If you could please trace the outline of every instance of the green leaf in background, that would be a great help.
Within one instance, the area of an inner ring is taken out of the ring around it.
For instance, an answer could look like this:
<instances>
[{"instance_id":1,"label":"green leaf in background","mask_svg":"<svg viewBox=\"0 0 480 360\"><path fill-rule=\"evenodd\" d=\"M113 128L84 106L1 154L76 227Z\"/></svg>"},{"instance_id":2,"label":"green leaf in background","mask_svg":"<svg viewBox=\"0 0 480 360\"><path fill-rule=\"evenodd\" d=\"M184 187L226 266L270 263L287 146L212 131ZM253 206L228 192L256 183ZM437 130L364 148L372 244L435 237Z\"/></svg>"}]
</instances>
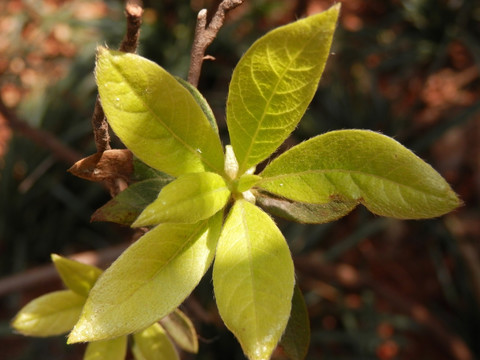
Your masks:
<instances>
[{"instance_id":1,"label":"green leaf in background","mask_svg":"<svg viewBox=\"0 0 480 360\"><path fill-rule=\"evenodd\" d=\"M271 214L295 222L311 224L317 224L330 222L338 219L350 213L357 205L357 201L340 200L339 198L332 198L330 202L325 204L313 204L295 201L275 196L266 192L256 190L255 195L257 205Z\"/></svg>"},{"instance_id":2,"label":"green leaf in background","mask_svg":"<svg viewBox=\"0 0 480 360\"><path fill-rule=\"evenodd\" d=\"M307 354L310 341L310 325L308 311L301 291L296 285L295 287L292 302L292 308L291 313L285 332L280 341L279 345L290 360L303 360Z\"/></svg>"},{"instance_id":3,"label":"green leaf in background","mask_svg":"<svg viewBox=\"0 0 480 360\"><path fill-rule=\"evenodd\" d=\"M90 342L87 346L84 356L83 360L124 360L127 352L127 336L122 336L117 338L109 340Z\"/></svg>"},{"instance_id":4,"label":"green leaf in background","mask_svg":"<svg viewBox=\"0 0 480 360\"><path fill-rule=\"evenodd\" d=\"M160 320L160 323L174 341L182 350L192 353L198 353L198 336L192 322L183 312L177 309L175 311Z\"/></svg>"},{"instance_id":5,"label":"green leaf in background","mask_svg":"<svg viewBox=\"0 0 480 360\"><path fill-rule=\"evenodd\" d=\"M175 348L165 331L160 324L156 323L144 330L134 334L134 343L133 352L136 360L179 360L179 357Z\"/></svg>"},{"instance_id":6,"label":"green leaf in background","mask_svg":"<svg viewBox=\"0 0 480 360\"><path fill-rule=\"evenodd\" d=\"M12 323L13 328L24 335L30 336L45 337L58 335L66 333L71 330L79 318L86 298L70 290L62 290L49 293L39 297L30 302L18 312Z\"/></svg>"},{"instance_id":7,"label":"green leaf in background","mask_svg":"<svg viewBox=\"0 0 480 360\"><path fill-rule=\"evenodd\" d=\"M243 174L248 169L265 159L280 146L294 129L305 112L315 93L328 56L341 4L337 4L326 11L273 30L255 42L240 60L233 73L229 89L227 104L227 121L231 142L239 164L239 174Z\"/></svg>"},{"instance_id":8,"label":"green leaf in background","mask_svg":"<svg viewBox=\"0 0 480 360\"><path fill-rule=\"evenodd\" d=\"M195 224L162 224L151 230L129 247L101 276L90 293L79 321L70 335L69 343L108 339L134 332L144 328L172 312L191 292L199 282L211 264L220 232L223 214L219 212L216 216Z\"/></svg>"},{"instance_id":9,"label":"green leaf in background","mask_svg":"<svg viewBox=\"0 0 480 360\"><path fill-rule=\"evenodd\" d=\"M317 204L325 204L338 200L347 202L356 201L364 205L375 214L397 218L414 219L436 217L451 211L460 205L460 201L447 183L433 168L396 141L386 136L368 130L341 130L331 132L318 136L296 146L284 153L268 165L261 174L263 179L257 183L258 187L274 194L296 201Z\"/></svg>"},{"instance_id":10,"label":"green leaf in background","mask_svg":"<svg viewBox=\"0 0 480 360\"><path fill-rule=\"evenodd\" d=\"M103 271L95 266L85 264L59 256L60 255L52 254L51 258L63 282L69 289L82 296L87 297L89 292Z\"/></svg>"},{"instance_id":11,"label":"green leaf in background","mask_svg":"<svg viewBox=\"0 0 480 360\"><path fill-rule=\"evenodd\" d=\"M148 205L138 218L131 226L136 227L154 225L164 222L187 223L194 223L212 216L224 207L230 195L230 191L224 179L218 174L207 172L201 173L194 173L182 175L175 180L164 187L155 201Z\"/></svg>"},{"instance_id":12,"label":"green leaf in background","mask_svg":"<svg viewBox=\"0 0 480 360\"><path fill-rule=\"evenodd\" d=\"M162 172L147 165L137 158L133 156L133 169L134 167L133 173L131 176L132 180L137 182L149 179L161 179L168 183L174 179L174 177Z\"/></svg>"},{"instance_id":13,"label":"green leaf in background","mask_svg":"<svg viewBox=\"0 0 480 360\"><path fill-rule=\"evenodd\" d=\"M187 173L208 170L222 173L224 160L223 151L219 137L212 128L202 110L190 93L171 75L158 65L137 55L110 50L99 46L97 58L96 76L101 102L109 123L116 134L137 157L150 166L171 175L176 176Z\"/></svg>"},{"instance_id":14,"label":"green leaf in background","mask_svg":"<svg viewBox=\"0 0 480 360\"><path fill-rule=\"evenodd\" d=\"M203 112L207 118L210 124L216 133L219 134L217 123L214 115L212 110L210 106L206 100L196 87L195 87L188 82L179 77L175 77L179 83L187 89L201 108Z\"/></svg>"},{"instance_id":15,"label":"green leaf in background","mask_svg":"<svg viewBox=\"0 0 480 360\"><path fill-rule=\"evenodd\" d=\"M294 272L292 260L288 246L282 234L270 217L256 206L244 200L238 200L233 206L224 226L218 245L213 271L213 281L216 299L220 314L226 325L238 339L244 351L251 360L269 360L284 330L290 315L292 294L294 285Z\"/></svg>"},{"instance_id":16,"label":"green leaf in background","mask_svg":"<svg viewBox=\"0 0 480 360\"><path fill-rule=\"evenodd\" d=\"M101 207L95 211L91 218L92 221L108 221L125 225L131 225L144 209L157 198L162 188L166 185L171 182L171 178L156 178L152 179L146 180L131 185Z\"/></svg>"}]
</instances>

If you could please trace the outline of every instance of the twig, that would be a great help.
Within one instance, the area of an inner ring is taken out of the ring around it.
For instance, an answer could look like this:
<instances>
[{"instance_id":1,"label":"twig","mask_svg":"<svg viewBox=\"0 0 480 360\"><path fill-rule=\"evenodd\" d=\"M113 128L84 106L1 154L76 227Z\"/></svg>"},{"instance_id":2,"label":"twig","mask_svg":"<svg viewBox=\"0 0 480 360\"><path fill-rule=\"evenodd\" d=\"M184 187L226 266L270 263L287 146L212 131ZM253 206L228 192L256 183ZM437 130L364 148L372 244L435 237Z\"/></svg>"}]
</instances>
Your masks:
<instances>
[{"instance_id":1,"label":"twig","mask_svg":"<svg viewBox=\"0 0 480 360\"><path fill-rule=\"evenodd\" d=\"M0 297L16 292L26 290L47 284L59 278L57 273L53 264L46 265L31 269L21 273L16 274L0 279ZM122 244L96 251L89 251L76 254L71 256L71 259L87 264L97 266L103 268L107 266L117 258L127 247L130 243L122 243Z\"/></svg>"},{"instance_id":2,"label":"twig","mask_svg":"<svg viewBox=\"0 0 480 360\"><path fill-rule=\"evenodd\" d=\"M140 0L127 0L125 7L125 12L127 20L127 28L126 33L120 45L119 50L125 52L135 53L137 48L143 12L142 3ZM92 118L92 124L97 152L101 153L106 150L110 150L110 137L108 131L108 124L98 96L97 98Z\"/></svg>"},{"instance_id":3,"label":"twig","mask_svg":"<svg viewBox=\"0 0 480 360\"><path fill-rule=\"evenodd\" d=\"M137 49L140 32L140 28L142 23L142 17L143 13L142 2L141 0L127 0L126 4L125 9L127 20L127 30L125 35L120 45L119 50L125 52L135 53Z\"/></svg>"},{"instance_id":4,"label":"twig","mask_svg":"<svg viewBox=\"0 0 480 360\"><path fill-rule=\"evenodd\" d=\"M20 133L34 142L38 145L50 151L54 157L68 164L74 163L82 158L82 155L59 141L59 140L50 133L43 130L34 128L17 116L14 112L10 110L0 98L0 113L6 120L12 129Z\"/></svg>"},{"instance_id":5,"label":"twig","mask_svg":"<svg viewBox=\"0 0 480 360\"><path fill-rule=\"evenodd\" d=\"M188 82L197 88L203 62L205 59L205 52L207 47L212 43L225 20L226 12L237 7L242 4L245 0L225 0L220 3L216 12L207 27L207 10L203 9L198 13L194 39L192 47L190 65L188 76Z\"/></svg>"},{"instance_id":6,"label":"twig","mask_svg":"<svg viewBox=\"0 0 480 360\"><path fill-rule=\"evenodd\" d=\"M370 288L396 308L412 317L417 323L425 327L437 338L439 343L444 346L456 360L474 360L473 356L469 348L461 338L454 334L450 333L443 323L434 316L427 307L403 296L391 287L379 283L364 275L360 274L350 266L346 264L335 265L321 264L313 254L295 258L295 268L305 274L326 280L330 282L335 282L346 288L355 290L365 288Z\"/></svg>"}]
</instances>

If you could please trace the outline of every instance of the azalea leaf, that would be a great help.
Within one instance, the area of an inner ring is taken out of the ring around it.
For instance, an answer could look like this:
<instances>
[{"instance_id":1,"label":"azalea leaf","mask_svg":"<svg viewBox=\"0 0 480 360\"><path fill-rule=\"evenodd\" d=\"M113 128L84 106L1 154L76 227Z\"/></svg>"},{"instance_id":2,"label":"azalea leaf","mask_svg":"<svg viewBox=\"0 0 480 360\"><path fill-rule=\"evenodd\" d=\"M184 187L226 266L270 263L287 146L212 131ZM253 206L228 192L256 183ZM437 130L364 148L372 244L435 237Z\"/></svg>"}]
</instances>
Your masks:
<instances>
[{"instance_id":1,"label":"azalea leaf","mask_svg":"<svg viewBox=\"0 0 480 360\"><path fill-rule=\"evenodd\" d=\"M210 124L216 133L219 134L217 123L214 115L212 110L210 106L206 100L196 87L195 87L188 82L179 77L175 77L179 83L187 89L201 108L208 120Z\"/></svg>"},{"instance_id":2,"label":"azalea leaf","mask_svg":"<svg viewBox=\"0 0 480 360\"><path fill-rule=\"evenodd\" d=\"M168 334L175 342L179 347L185 351L192 353L198 353L198 343L197 334L193 324L189 318L181 311L177 308L175 311L160 320L160 323L164 329L168 332Z\"/></svg>"},{"instance_id":3,"label":"azalea leaf","mask_svg":"<svg viewBox=\"0 0 480 360\"><path fill-rule=\"evenodd\" d=\"M90 342L87 346L83 360L124 360L127 352L127 336L122 336L117 338L109 340Z\"/></svg>"},{"instance_id":4,"label":"azalea leaf","mask_svg":"<svg viewBox=\"0 0 480 360\"><path fill-rule=\"evenodd\" d=\"M63 282L69 289L82 296L87 297L89 292L103 271L95 266L85 264L59 256L60 255L52 254L51 257L54 264Z\"/></svg>"},{"instance_id":5,"label":"azalea leaf","mask_svg":"<svg viewBox=\"0 0 480 360\"><path fill-rule=\"evenodd\" d=\"M257 184L259 188L282 197L296 201L315 204L326 204L339 200L348 203L355 201L364 205L375 214L397 218L412 219L429 218L442 215L460 206L460 201L448 184L433 168L393 139L371 131L361 130L341 130L331 132L318 136L298 145L284 153L268 165L261 174L262 178Z\"/></svg>"},{"instance_id":6,"label":"azalea leaf","mask_svg":"<svg viewBox=\"0 0 480 360\"><path fill-rule=\"evenodd\" d=\"M251 360L265 360L269 359L285 329L290 313L294 281L293 263L288 246L282 234L269 216L256 206L244 200L237 200L234 205L226 221L218 244L213 272L213 283L219 312L226 325L238 339L244 351Z\"/></svg>"},{"instance_id":7,"label":"azalea leaf","mask_svg":"<svg viewBox=\"0 0 480 360\"><path fill-rule=\"evenodd\" d=\"M297 286L295 286L294 293L292 300L292 307L291 314L285 332L282 337L279 345L290 360L302 360L306 357L310 341L310 327L308 311L301 291Z\"/></svg>"},{"instance_id":8,"label":"azalea leaf","mask_svg":"<svg viewBox=\"0 0 480 360\"><path fill-rule=\"evenodd\" d=\"M39 297L30 302L18 312L12 323L13 328L24 335L40 337L45 337L58 335L66 333L71 330L79 318L86 298L70 290L63 290L49 293Z\"/></svg>"},{"instance_id":9,"label":"azalea leaf","mask_svg":"<svg viewBox=\"0 0 480 360\"><path fill-rule=\"evenodd\" d=\"M178 360L179 358L178 354L173 344L160 324L156 323L144 330L134 334L134 345L133 352L136 360Z\"/></svg>"},{"instance_id":10,"label":"azalea leaf","mask_svg":"<svg viewBox=\"0 0 480 360\"><path fill-rule=\"evenodd\" d=\"M162 179L169 182L175 178L165 173L151 167L144 163L136 157L133 157L133 167L134 169L131 178L133 181L138 182L149 179Z\"/></svg>"},{"instance_id":11,"label":"azalea leaf","mask_svg":"<svg viewBox=\"0 0 480 360\"><path fill-rule=\"evenodd\" d=\"M191 94L171 75L158 65L137 55L110 50L99 46L97 58L96 76L101 102L108 121L114 131L122 141L137 157L150 166L174 176L192 172L200 172L206 170L213 170L219 173L223 172L223 152L219 137L212 128L204 113Z\"/></svg>"},{"instance_id":12,"label":"azalea leaf","mask_svg":"<svg viewBox=\"0 0 480 360\"><path fill-rule=\"evenodd\" d=\"M155 321L167 315L177 308L196 286L212 262L222 223L222 212L213 217L195 224L162 224L149 231L126 250L101 276L90 293L79 321L70 335L68 343L108 339L134 332L145 328Z\"/></svg>"},{"instance_id":13,"label":"azalea leaf","mask_svg":"<svg viewBox=\"0 0 480 360\"><path fill-rule=\"evenodd\" d=\"M323 12L273 30L255 42L240 60L233 73L230 85L227 106L227 121L231 142L239 164L239 174L243 174L248 169L265 159L281 145L297 125L314 96L328 56L340 8L339 4Z\"/></svg>"},{"instance_id":14,"label":"azalea leaf","mask_svg":"<svg viewBox=\"0 0 480 360\"><path fill-rule=\"evenodd\" d=\"M100 208L95 211L91 218L92 221L108 221L125 225L131 225L146 207L155 200L163 187L172 181L173 178L168 176L166 177L149 179L131 185Z\"/></svg>"},{"instance_id":15,"label":"azalea leaf","mask_svg":"<svg viewBox=\"0 0 480 360\"><path fill-rule=\"evenodd\" d=\"M276 196L264 191L256 191L255 196L257 205L271 214L292 221L301 223L318 224L330 222L338 219L350 213L357 205L357 201L353 201L346 199L342 199L339 197L332 197L330 202L323 204L313 204L296 201Z\"/></svg>"},{"instance_id":16,"label":"azalea leaf","mask_svg":"<svg viewBox=\"0 0 480 360\"><path fill-rule=\"evenodd\" d=\"M212 216L224 207L230 195L230 191L225 181L220 175L214 173L204 172L183 175L164 187L155 201L148 205L132 225L134 227L153 225L165 222L188 223L194 223Z\"/></svg>"}]
</instances>

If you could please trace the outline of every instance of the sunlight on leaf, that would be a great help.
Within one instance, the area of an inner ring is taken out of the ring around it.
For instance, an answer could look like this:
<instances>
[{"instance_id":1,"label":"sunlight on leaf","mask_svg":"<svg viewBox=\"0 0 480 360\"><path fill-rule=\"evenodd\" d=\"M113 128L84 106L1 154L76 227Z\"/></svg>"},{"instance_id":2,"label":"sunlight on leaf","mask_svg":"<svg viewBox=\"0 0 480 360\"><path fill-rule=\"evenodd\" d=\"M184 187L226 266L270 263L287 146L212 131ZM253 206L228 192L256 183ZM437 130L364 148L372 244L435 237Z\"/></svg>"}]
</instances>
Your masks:
<instances>
[{"instance_id":1,"label":"sunlight on leaf","mask_svg":"<svg viewBox=\"0 0 480 360\"><path fill-rule=\"evenodd\" d=\"M115 339L102 341L90 342L87 346L83 360L124 360L127 352L127 336L122 336Z\"/></svg>"},{"instance_id":2,"label":"sunlight on leaf","mask_svg":"<svg viewBox=\"0 0 480 360\"><path fill-rule=\"evenodd\" d=\"M178 360L179 358L174 346L164 330L160 324L156 323L144 330L134 334L134 347L133 351L136 359L139 360L145 359L146 360Z\"/></svg>"},{"instance_id":3,"label":"sunlight on leaf","mask_svg":"<svg viewBox=\"0 0 480 360\"><path fill-rule=\"evenodd\" d=\"M182 175L164 187L155 201L148 205L132 225L134 227L154 225L165 222L186 223L194 223L212 216L224 207L230 195L230 191L227 186L224 179L220 175L213 173L206 172L202 173L195 173Z\"/></svg>"},{"instance_id":4,"label":"sunlight on leaf","mask_svg":"<svg viewBox=\"0 0 480 360\"><path fill-rule=\"evenodd\" d=\"M126 250L101 276L91 291L79 321L70 335L68 343L108 339L134 332L149 326L151 323L167 315L177 308L196 286L211 264L220 232L223 214L221 212L212 218L195 224L162 224L149 231Z\"/></svg>"},{"instance_id":5,"label":"sunlight on leaf","mask_svg":"<svg viewBox=\"0 0 480 360\"><path fill-rule=\"evenodd\" d=\"M62 290L49 293L33 300L20 310L12 322L12 327L17 331L25 335L31 336L44 337L58 335L66 333L71 330L79 318L82 310L82 307L85 302L85 297L81 296L70 290Z\"/></svg>"},{"instance_id":6,"label":"sunlight on leaf","mask_svg":"<svg viewBox=\"0 0 480 360\"><path fill-rule=\"evenodd\" d=\"M261 174L263 179L257 184L259 188L280 196L296 201L317 204L323 204L344 199L348 202L353 200L364 205L375 214L397 218L414 219L436 217L451 211L460 205L460 201L448 184L433 168L396 141L386 136L368 130L341 130L331 132L318 136L296 146L284 153L268 165Z\"/></svg>"},{"instance_id":7,"label":"sunlight on leaf","mask_svg":"<svg viewBox=\"0 0 480 360\"><path fill-rule=\"evenodd\" d=\"M285 329L290 313L294 279L293 263L288 246L282 234L270 217L256 206L244 200L239 200L234 205L227 219L218 244L217 253L213 270L213 282L219 312L227 327L235 334L248 357L253 360L264 360L269 359Z\"/></svg>"},{"instance_id":8,"label":"sunlight on leaf","mask_svg":"<svg viewBox=\"0 0 480 360\"><path fill-rule=\"evenodd\" d=\"M240 60L236 67L232 76L227 103L227 122L231 140L239 165L239 174L243 174L246 170L264 160L281 145L297 125L314 96L328 56L340 7L338 4L323 12L273 30L255 42Z\"/></svg>"},{"instance_id":9,"label":"sunlight on leaf","mask_svg":"<svg viewBox=\"0 0 480 360\"><path fill-rule=\"evenodd\" d=\"M59 256L60 255L52 254L51 258L63 282L69 289L82 296L87 297L89 292L103 271L95 266L85 264Z\"/></svg>"},{"instance_id":10,"label":"sunlight on leaf","mask_svg":"<svg viewBox=\"0 0 480 360\"><path fill-rule=\"evenodd\" d=\"M222 174L223 168L223 151L220 140L200 107L187 89L183 86L171 75L158 65L137 55L124 53L99 47L97 59L96 76L101 102L109 123L114 131L127 147L141 160L152 167L174 176L192 172L198 172L210 169Z\"/></svg>"}]
</instances>

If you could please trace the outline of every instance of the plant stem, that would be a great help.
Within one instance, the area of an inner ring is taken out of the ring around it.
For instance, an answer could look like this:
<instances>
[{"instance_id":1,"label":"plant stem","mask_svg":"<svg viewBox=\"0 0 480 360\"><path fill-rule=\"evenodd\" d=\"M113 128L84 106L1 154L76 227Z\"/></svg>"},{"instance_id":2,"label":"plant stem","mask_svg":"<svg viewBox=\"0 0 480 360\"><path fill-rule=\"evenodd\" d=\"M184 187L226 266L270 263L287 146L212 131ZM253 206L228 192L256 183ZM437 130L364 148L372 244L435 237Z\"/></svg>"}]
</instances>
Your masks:
<instances>
[{"instance_id":1,"label":"plant stem","mask_svg":"<svg viewBox=\"0 0 480 360\"><path fill-rule=\"evenodd\" d=\"M206 59L214 59L210 56L205 56L206 48L212 43L221 27L223 26L226 16L226 12L237 7L242 4L245 0L225 0L220 3L216 12L207 27L207 10L203 9L198 13L194 39L191 52L191 56L190 67L188 75L188 82L197 88L203 61Z\"/></svg>"}]
</instances>

